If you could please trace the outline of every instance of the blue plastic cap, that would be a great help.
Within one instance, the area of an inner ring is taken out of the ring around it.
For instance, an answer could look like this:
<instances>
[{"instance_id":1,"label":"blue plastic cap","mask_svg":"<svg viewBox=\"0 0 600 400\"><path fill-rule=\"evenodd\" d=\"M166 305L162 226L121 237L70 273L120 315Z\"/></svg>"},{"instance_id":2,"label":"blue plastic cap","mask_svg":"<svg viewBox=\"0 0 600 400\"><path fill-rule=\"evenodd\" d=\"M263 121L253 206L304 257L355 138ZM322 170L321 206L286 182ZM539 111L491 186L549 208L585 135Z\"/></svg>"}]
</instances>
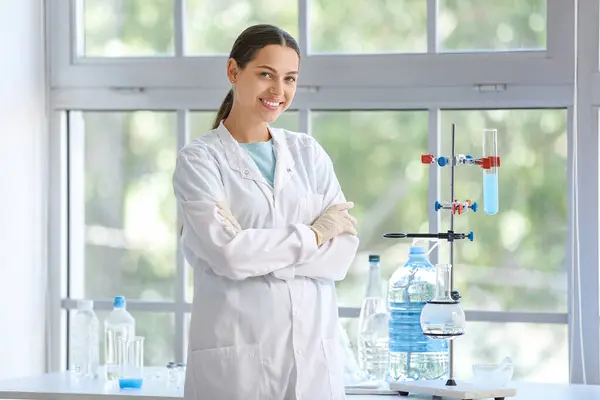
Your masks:
<instances>
[{"instance_id":1,"label":"blue plastic cap","mask_svg":"<svg viewBox=\"0 0 600 400\"><path fill-rule=\"evenodd\" d=\"M116 296L114 299L114 301L113 306L116 308L121 308L125 307L125 305L126 301L124 296Z\"/></svg>"},{"instance_id":2,"label":"blue plastic cap","mask_svg":"<svg viewBox=\"0 0 600 400\"><path fill-rule=\"evenodd\" d=\"M425 248L422 246L411 246L409 255L421 255L425 254Z\"/></svg>"},{"instance_id":3,"label":"blue plastic cap","mask_svg":"<svg viewBox=\"0 0 600 400\"><path fill-rule=\"evenodd\" d=\"M380 262L380 256L378 255L369 255L369 262Z\"/></svg>"},{"instance_id":4,"label":"blue plastic cap","mask_svg":"<svg viewBox=\"0 0 600 400\"><path fill-rule=\"evenodd\" d=\"M475 233L471 232L467 235L467 238L471 241L475 240L474 239L474 234Z\"/></svg>"},{"instance_id":5,"label":"blue plastic cap","mask_svg":"<svg viewBox=\"0 0 600 400\"><path fill-rule=\"evenodd\" d=\"M446 157L439 157L438 160L438 165L441 167L443 167L447 165L448 163L448 161Z\"/></svg>"}]
</instances>

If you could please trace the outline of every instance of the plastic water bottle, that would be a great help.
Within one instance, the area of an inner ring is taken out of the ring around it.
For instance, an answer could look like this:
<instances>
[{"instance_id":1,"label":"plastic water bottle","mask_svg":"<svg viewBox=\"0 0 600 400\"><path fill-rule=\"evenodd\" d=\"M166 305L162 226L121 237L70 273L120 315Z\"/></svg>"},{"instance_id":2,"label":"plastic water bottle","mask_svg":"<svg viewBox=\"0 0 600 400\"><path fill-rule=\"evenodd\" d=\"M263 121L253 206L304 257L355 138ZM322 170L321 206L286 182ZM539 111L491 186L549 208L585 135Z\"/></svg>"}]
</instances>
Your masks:
<instances>
[{"instance_id":1,"label":"plastic water bottle","mask_svg":"<svg viewBox=\"0 0 600 400\"><path fill-rule=\"evenodd\" d=\"M77 303L77 310L74 314L72 320L70 334L70 347L71 369L78 378L96 378L98 373L99 359L99 321L93 310L93 301L89 300L79 300Z\"/></svg>"},{"instance_id":2,"label":"plastic water bottle","mask_svg":"<svg viewBox=\"0 0 600 400\"><path fill-rule=\"evenodd\" d=\"M118 380L119 376L120 368L119 362L123 356L119 354L120 348L118 344L122 337L131 340L135 337L135 320L126 309L126 302L124 296L118 296L114 298L113 310L106 319L104 323L105 341L105 345L104 352L105 356L106 380Z\"/></svg>"},{"instance_id":3,"label":"plastic water bottle","mask_svg":"<svg viewBox=\"0 0 600 400\"><path fill-rule=\"evenodd\" d=\"M366 294L363 300L359 317L358 352L359 366L367 375L370 380L387 380L387 375L389 367L388 324L389 315L387 311L387 305L382 290L380 274L380 257L377 255L370 255L369 260L370 268L368 285Z\"/></svg>"},{"instance_id":4,"label":"plastic water bottle","mask_svg":"<svg viewBox=\"0 0 600 400\"><path fill-rule=\"evenodd\" d=\"M390 378L399 381L442 379L447 375L449 366L448 340L434 340L423 335L420 323L421 312L426 303L434 297L436 286L436 270L427 258L424 246L412 246L407 262L395 271L389 282L388 298L390 313L389 331L390 367Z\"/></svg>"}]
</instances>

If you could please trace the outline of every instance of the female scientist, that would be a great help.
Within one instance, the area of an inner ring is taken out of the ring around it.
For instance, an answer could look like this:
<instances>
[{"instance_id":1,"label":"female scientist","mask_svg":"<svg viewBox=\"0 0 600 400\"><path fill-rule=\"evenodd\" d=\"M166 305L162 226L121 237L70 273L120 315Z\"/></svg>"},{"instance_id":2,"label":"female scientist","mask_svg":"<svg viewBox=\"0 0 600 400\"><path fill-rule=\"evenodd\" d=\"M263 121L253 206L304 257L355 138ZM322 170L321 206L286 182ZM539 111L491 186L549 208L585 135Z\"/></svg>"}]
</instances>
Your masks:
<instances>
[{"instance_id":1,"label":"female scientist","mask_svg":"<svg viewBox=\"0 0 600 400\"><path fill-rule=\"evenodd\" d=\"M219 110L213 129L180 149L173 178L174 189L182 219L182 246L185 257L194 270L194 288L184 400L335 400L344 399L343 366L337 333L338 317L335 282L344 278L357 250L356 221L347 211L354 206L345 200L329 157L315 139L307 135L268 126L291 104L295 94L300 52L296 41L285 31L271 25L257 25L246 29L234 43L227 65L227 74L232 86Z\"/></svg>"}]
</instances>

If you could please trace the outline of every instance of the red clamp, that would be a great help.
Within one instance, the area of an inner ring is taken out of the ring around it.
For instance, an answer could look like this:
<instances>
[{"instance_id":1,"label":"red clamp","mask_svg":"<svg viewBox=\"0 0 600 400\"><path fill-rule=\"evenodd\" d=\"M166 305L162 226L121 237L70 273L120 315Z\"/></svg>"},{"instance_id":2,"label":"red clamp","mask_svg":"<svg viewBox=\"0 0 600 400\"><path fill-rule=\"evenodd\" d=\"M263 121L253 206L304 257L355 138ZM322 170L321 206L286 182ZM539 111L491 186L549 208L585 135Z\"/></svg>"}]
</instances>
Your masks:
<instances>
[{"instance_id":1,"label":"red clamp","mask_svg":"<svg viewBox=\"0 0 600 400\"><path fill-rule=\"evenodd\" d=\"M493 167L500 167L500 157L498 156L489 156L491 157L486 157L479 160L478 160L477 164L482 165L480 166L484 169L489 169Z\"/></svg>"},{"instance_id":2,"label":"red clamp","mask_svg":"<svg viewBox=\"0 0 600 400\"><path fill-rule=\"evenodd\" d=\"M424 154L421 156L421 160L423 164L433 164L435 159L434 155L432 154Z\"/></svg>"}]
</instances>

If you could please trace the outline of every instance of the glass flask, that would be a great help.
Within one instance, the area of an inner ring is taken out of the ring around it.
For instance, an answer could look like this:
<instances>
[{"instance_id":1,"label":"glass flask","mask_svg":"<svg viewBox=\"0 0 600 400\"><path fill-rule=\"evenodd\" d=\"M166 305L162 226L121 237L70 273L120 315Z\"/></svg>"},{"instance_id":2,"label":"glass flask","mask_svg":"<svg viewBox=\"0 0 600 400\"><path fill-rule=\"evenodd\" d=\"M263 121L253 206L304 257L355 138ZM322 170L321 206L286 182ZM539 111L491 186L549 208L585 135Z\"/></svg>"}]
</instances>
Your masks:
<instances>
[{"instance_id":1,"label":"glass flask","mask_svg":"<svg viewBox=\"0 0 600 400\"><path fill-rule=\"evenodd\" d=\"M458 336L463 335L466 321L464 312L460 306L458 300L454 300L451 295L451 264L436 264L436 290L435 297L425 305L421 314L420 321L423 334L433 339L438 339L451 340Z\"/></svg>"}]
</instances>

